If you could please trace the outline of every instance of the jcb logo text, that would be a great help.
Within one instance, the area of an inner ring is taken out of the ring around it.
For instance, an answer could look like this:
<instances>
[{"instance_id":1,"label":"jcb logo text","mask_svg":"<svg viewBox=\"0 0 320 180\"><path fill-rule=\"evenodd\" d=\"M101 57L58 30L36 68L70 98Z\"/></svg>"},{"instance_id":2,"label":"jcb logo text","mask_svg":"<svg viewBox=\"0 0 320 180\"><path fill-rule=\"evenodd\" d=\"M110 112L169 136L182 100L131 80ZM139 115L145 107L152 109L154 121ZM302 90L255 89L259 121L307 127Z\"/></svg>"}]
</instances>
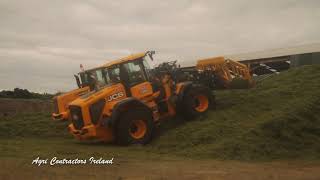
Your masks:
<instances>
[{"instance_id":1,"label":"jcb logo text","mask_svg":"<svg viewBox=\"0 0 320 180\"><path fill-rule=\"evenodd\" d=\"M123 92L120 92L113 94L108 97L107 100L109 102L113 100L115 100L124 96L124 93Z\"/></svg>"}]
</instances>

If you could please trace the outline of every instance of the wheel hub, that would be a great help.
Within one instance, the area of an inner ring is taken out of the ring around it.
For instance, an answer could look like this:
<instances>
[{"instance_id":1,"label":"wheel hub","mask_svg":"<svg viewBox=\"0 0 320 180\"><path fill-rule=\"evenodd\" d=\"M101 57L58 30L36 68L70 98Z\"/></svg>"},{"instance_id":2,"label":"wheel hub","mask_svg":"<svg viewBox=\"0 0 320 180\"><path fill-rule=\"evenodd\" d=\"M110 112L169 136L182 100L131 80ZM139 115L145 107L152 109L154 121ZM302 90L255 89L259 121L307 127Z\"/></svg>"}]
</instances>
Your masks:
<instances>
[{"instance_id":1,"label":"wheel hub","mask_svg":"<svg viewBox=\"0 0 320 180\"><path fill-rule=\"evenodd\" d=\"M137 139L139 139L145 136L147 130L147 126L145 122L146 121L140 120L134 120L131 125L129 131L130 134L132 138Z\"/></svg>"}]
</instances>

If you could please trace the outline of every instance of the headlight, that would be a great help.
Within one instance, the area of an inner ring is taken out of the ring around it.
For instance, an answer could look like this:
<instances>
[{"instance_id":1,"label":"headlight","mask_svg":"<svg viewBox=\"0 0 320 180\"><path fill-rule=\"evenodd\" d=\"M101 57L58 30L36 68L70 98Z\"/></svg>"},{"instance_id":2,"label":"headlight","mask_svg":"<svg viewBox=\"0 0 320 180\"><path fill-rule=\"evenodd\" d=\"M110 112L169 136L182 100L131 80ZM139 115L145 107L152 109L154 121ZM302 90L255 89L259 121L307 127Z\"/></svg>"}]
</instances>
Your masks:
<instances>
[{"instance_id":1,"label":"headlight","mask_svg":"<svg viewBox=\"0 0 320 180\"><path fill-rule=\"evenodd\" d=\"M81 107L77 106L72 106L74 105L70 106L69 105L70 112L70 116L73 124L76 129L81 129L84 125L82 114L82 112Z\"/></svg>"}]
</instances>

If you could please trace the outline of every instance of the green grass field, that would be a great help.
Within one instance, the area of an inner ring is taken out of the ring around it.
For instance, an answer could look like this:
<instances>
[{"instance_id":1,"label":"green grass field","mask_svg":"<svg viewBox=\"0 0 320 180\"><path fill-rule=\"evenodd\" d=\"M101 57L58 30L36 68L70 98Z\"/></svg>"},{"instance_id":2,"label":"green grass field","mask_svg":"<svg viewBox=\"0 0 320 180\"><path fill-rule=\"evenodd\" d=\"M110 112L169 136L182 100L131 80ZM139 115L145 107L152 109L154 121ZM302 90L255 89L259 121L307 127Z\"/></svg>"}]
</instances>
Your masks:
<instances>
[{"instance_id":1,"label":"green grass field","mask_svg":"<svg viewBox=\"0 0 320 180\"><path fill-rule=\"evenodd\" d=\"M234 90L220 91L216 93L217 103L216 110L210 112L206 117L187 123L169 131L153 142L152 148L159 152L166 153L174 152L179 155L191 157L197 156L205 158L233 159L244 160L262 160L296 158L320 158L320 66L307 66L297 69L292 69L282 74L273 76L257 84L256 88L248 90Z\"/></svg>"},{"instance_id":2,"label":"green grass field","mask_svg":"<svg viewBox=\"0 0 320 180\"><path fill-rule=\"evenodd\" d=\"M180 118L169 119L162 123L158 128L154 139L151 144L144 146L119 147L113 144L87 143L77 142L67 131L67 123L51 122L50 113L41 113L19 114L12 117L3 117L0 121L0 157L25 159L29 161L36 157L50 157L55 156L63 158L79 157L86 158L92 156L115 157L124 160L128 158L133 159L215 159L267 161L277 159L306 159L319 160L320 152L320 66L304 66L271 77L257 84L257 88L238 90L220 90L216 92L217 106L206 115L193 121L185 121Z\"/></svg>"}]
</instances>

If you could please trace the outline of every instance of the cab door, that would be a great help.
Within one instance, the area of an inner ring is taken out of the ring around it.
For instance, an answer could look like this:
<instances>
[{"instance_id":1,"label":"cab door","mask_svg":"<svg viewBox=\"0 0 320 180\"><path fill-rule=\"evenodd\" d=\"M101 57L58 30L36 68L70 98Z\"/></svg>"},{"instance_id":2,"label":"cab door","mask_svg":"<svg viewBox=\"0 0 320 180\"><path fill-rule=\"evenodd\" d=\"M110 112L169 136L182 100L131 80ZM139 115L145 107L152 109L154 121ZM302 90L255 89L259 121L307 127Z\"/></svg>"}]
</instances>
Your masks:
<instances>
[{"instance_id":1,"label":"cab door","mask_svg":"<svg viewBox=\"0 0 320 180\"><path fill-rule=\"evenodd\" d=\"M130 92L131 96L141 100L146 98L152 96L153 92L151 83L148 81L148 77L145 68L143 64L143 59L139 59L137 60L128 62L124 64L123 65L123 71L127 72L125 83Z\"/></svg>"}]
</instances>

